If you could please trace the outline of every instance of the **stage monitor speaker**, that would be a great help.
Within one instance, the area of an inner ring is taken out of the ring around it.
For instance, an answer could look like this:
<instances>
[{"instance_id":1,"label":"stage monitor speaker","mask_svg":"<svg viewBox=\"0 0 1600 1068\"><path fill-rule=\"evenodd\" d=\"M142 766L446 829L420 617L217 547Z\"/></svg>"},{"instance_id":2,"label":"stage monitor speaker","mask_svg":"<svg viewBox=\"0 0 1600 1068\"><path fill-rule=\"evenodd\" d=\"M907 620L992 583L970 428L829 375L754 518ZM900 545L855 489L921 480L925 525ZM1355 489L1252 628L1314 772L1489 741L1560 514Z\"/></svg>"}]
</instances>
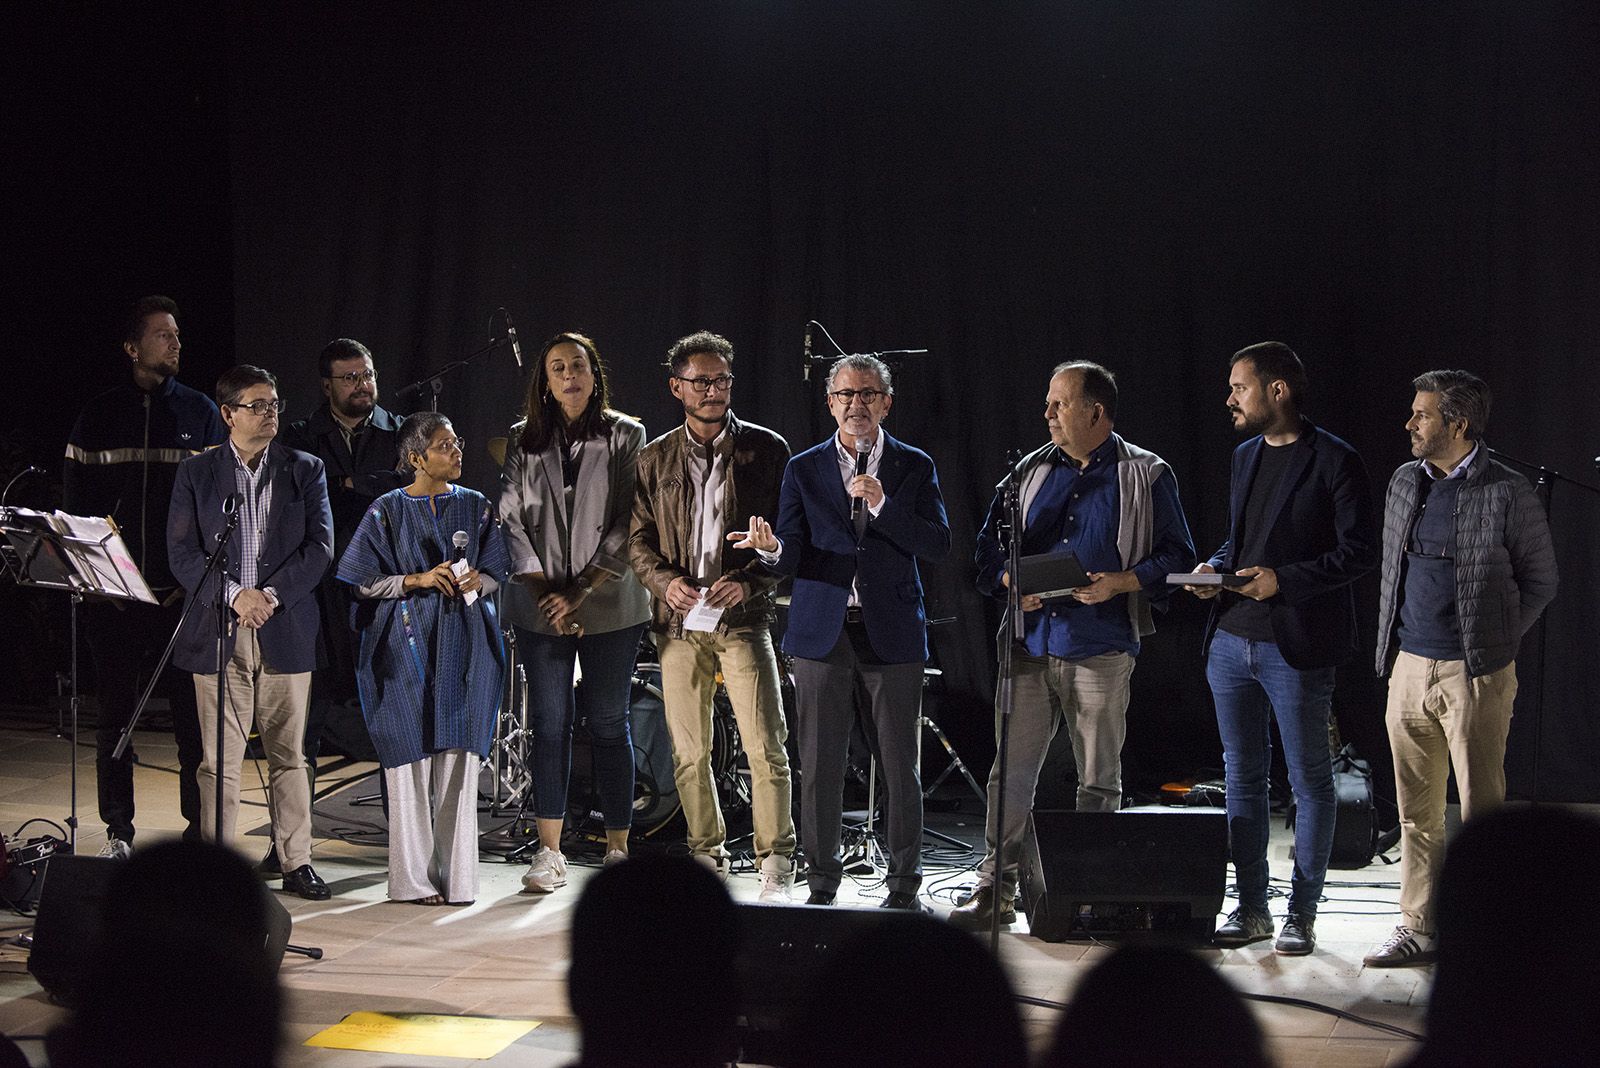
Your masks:
<instances>
[{"instance_id":1,"label":"stage monitor speaker","mask_svg":"<svg viewBox=\"0 0 1600 1068\"><path fill-rule=\"evenodd\" d=\"M759 1063L784 1063L786 1052L783 1042L786 1030L803 1006L832 956L855 939L883 924L916 922L926 918L917 913L872 908L750 904L739 905L741 943L736 964L740 985L742 1014L745 1019L744 1060Z\"/></svg>"},{"instance_id":2,"label":"stage monitor speaker","mask_svg":"<svg viewBox=\"0 0 1600 1068\"><path fill-rule=\"evenodd\" d=\"M1023 846L1019 893L1033 936L1055 943L1073 938L1113 938L1145 935L1198 941L1209 940L1222 906L1226 880L1227 822L1222 810L1151 806L1112 813L1083 813L1067 810L1034 810Z\"/></svg>"},{"instance_id":3,"label":"stage monitor speaker","mask_svg":"<svg viewBox=\"0 0 1600 1068\"><path fill-rule=\"evenodd\" d=\"M120 861L66 854L54 856L44 870L27 969L55 1001L74 1006L82 982L88 975L108 886Z\"/></svg>"},{"instance_id":4,"label":"stage monitor speaker","mask_svg":"<svg viewBox=\"0 0 1600 1068\"><path fill-rule=\"evenodd\" d=\"M53 856L45 869L27 968L53 1000L72 1006L89 973L110 881L123 861L66 854ZM265 947L268 962L274 973L280 967L293 925L287 909L268 888L263 887L267 928Z\"/></svg>"}]
</instances>

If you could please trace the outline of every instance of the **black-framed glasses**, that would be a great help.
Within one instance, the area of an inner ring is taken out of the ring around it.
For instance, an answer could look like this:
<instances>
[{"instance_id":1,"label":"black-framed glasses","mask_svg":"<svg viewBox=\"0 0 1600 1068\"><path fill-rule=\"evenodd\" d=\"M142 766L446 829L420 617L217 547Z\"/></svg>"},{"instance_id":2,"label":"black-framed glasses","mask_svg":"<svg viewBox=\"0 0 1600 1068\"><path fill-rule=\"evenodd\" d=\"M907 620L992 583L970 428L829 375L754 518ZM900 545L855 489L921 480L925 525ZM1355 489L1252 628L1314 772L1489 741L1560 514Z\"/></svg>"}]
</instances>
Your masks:
<instances>
[{"instance_id":1,"label":"black-framed glasses","mask_svg":"<svg viewBox=\"0 0 1600 1068\"><path fill-rule=\"evenodd\" d=\"M286 402L281 399L258 400L249 404L231 404L226 406L238 410L247 410L253 413L257 418L264 418L268 413L281 414L286 408Z\"/></svg>"},{"instance_id":2,"label":"black-framed glasses","mask_svg":"<svg viewBox=\"0 0 1600 1068\"><path fill-rule=\"evenodd\" d=\"M691 378L680 376L673 376L690 386L694 392L704 395L715 389L722 392L729 391L733 382L734 376L730 373L707 378L703 377Z\"/></svg>"},{"instance_id":3,"label":"black-framed glasses","mask_svg":"<svg viewBox=\"0 0 1600 1068\"><path fill-rule=\"evenodd\" d=\"M847 407L858 399L865 405L869 407L882 398L889 396L888 391L870 388L857 390L853 389L841 389L830 392L828 396L836 400Z\"/></svg>"},{"instance_id":4,"label":"black-framed glasses","mask_svg":"<svg viewBox=\"0 0 1600 1068\"><path fill-rule=\"evenodd\" d=\"M328 376L330 380L341 381L352 387L374 382L376 378L376 370L370 369L338 375Z\"/></svg>"},{"instance_id":5,"label":"black-framed glasses","mask_svg":"<svg viewBox=\"0 0 1600 1068\"><path fill-rule=\"evenodd\" d=\"M430 451L446 454L453 451L459 454L464 454L465 448L465 438L458 436L451 439L432 443L428 447Z\"/></svg>"}]
</instances>

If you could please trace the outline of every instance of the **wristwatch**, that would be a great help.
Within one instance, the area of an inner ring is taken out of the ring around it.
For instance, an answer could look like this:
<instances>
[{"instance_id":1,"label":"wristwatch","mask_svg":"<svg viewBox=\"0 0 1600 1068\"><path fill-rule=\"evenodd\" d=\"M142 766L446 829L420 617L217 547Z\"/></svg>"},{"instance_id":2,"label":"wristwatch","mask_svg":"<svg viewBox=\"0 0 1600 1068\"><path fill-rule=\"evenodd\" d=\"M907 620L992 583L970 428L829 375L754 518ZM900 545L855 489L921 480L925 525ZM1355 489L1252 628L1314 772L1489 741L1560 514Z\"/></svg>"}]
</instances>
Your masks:
<instances>
[{"instance_id":1,"label":"wristwatch","mask_svg":"<svg viewBox=\"0 0 1600 1068\"><path fill-rule=\"evenodd\" d=\"M575 584L586 596L593 593L593 586L590 580L581 575L576 579Z\"/></svg>"}]
</instances>

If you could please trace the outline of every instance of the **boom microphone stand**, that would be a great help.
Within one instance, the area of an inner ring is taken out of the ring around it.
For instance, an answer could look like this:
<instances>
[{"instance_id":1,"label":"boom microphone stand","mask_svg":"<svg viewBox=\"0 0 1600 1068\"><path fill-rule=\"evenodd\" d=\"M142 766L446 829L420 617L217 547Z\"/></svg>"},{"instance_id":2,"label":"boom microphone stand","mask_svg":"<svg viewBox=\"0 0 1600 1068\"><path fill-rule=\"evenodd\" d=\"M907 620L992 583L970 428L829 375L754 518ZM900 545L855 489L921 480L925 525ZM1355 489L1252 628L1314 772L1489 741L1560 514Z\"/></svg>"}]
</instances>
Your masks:
<instances>
[{"instance_id":1,"label":"boom microphone stand","mask_svg":"<svg viewBox=\"0 0 1600 1068\"><path fill-rule=\"evenodd\" d=\"M446 375L466 367L474 360L501 347L510 345L519 370L523 365L516 331L505 309L501 307L491 318L491 324L495 316L505 319L506 331L496 337L491 329L491 339L487 344L463 357L448 363L433 374L399 389L395 395L396 401L427 390L431 391L431 409L439 411L439 396L443 390L443 380Z\"/></svg>"},{"instance_id":2,"label":"boom microphone stand","mask_svg":"<svg viewBox=\"0 0 1600 1068\"><path fill-rule=\"evenodd\" d=\"M1545 701L1548 627L1548 610L1541 612L1535 627L1538 633L1538 647L1539 682L1534 692L1534 739L1531 790L1533 803L1539 803L1540 754L1542 747L1542 725ZM1600 497L1600 488L1562 474L1544 466L1520 459L1485 445L1489 454L1499 460L1536 474L1535 491L1545 509L1548 522L1553 510L1553 492L1555 482L1564 482ZM1596 458L1596 467L1600 470L1600 458Z\"/></svg>"}]
</instances>

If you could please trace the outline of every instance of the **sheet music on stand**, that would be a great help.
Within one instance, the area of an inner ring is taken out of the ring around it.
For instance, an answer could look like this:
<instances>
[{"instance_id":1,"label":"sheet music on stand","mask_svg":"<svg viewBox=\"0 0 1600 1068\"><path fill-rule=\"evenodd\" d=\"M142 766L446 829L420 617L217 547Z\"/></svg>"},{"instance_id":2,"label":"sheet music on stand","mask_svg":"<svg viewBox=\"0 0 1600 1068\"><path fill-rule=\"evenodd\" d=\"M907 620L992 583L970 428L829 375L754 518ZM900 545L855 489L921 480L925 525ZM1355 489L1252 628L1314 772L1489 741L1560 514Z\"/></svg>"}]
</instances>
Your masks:
<instances>
[{"instance_id":1,"label":"sheet music on stand","mask_svg":"<svg viewBox=\"0 0 1600 1068\"><path fill-rule=\"evenodd\" d=\"M70 592L157 604L158 600L148 586L113 521L108 518L75 516L62 512L47 513L21 508L8 508L0 516L0 534L4 535L3 550L6 565L19 584L66 590Z\"/></svg>"}]
</instances>

